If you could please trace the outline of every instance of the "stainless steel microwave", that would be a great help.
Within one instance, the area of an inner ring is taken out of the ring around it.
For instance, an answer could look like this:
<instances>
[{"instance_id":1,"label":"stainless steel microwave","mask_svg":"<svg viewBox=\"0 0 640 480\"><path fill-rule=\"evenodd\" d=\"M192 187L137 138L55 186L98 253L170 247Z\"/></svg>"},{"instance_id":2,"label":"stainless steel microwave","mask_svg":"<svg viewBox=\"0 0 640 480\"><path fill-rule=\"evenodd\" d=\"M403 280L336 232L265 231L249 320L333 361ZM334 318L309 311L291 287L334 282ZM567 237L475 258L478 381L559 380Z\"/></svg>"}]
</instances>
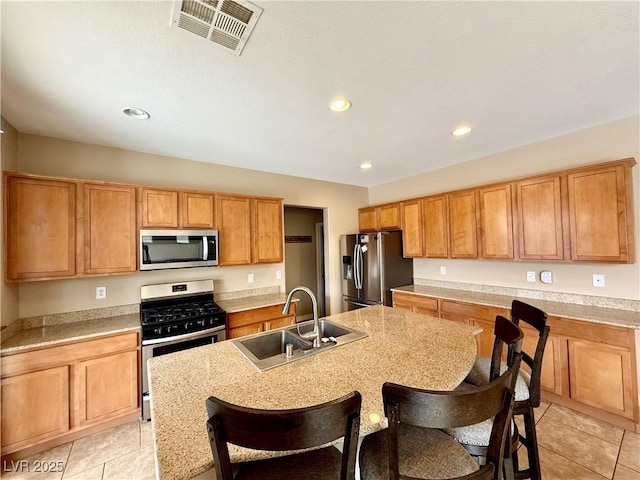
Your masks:
<instances>
[{"instance_id":1,"label":"stainless steel microwave","mask_svg":"<svg viewBox=\"0 0 640 480\"><path fill-rule=\"evenodd\" d=\"M218 230L146 230L142 229L140 233L140 239L139 248L140 270L151 270L196 267L211 266L218 266Z\"/></svg>"}]
</instances>

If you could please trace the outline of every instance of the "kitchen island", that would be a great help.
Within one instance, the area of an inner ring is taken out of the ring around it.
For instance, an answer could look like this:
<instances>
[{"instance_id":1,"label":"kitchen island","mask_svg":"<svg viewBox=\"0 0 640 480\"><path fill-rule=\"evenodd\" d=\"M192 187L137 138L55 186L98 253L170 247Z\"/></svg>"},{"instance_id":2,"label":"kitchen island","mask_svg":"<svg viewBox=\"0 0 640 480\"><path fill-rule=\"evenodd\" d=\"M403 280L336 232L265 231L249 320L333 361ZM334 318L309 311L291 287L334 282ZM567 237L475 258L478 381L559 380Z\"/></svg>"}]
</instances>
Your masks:
<instances>
[{"instance_id":1,"label":"kitchen island","mask_svg":"<svg viewBox=\"0 0 640 480\"><path fill-rule=\"evenodd\" d=\"M330 321L367 333L367 337L322 353L263 372L257 369L228 341L152 358L148 363L151 397L151 410L158 477L163 480L190 478L212 468L213 464L206 428L207 413L204 400L213 395L230 402L254 408L282 409L297 408L327 401L357 390L363 395L360 434L365 435L386 427L381 396L382 384L387 381L428 389L451 390L461 383L472 366L476 356L475 334L480 332L479 328L383 306L374 306L328 317ZM253 451L230 446L230 454L233 462L272 456L278 453Z\"/></svg>"}]
</instances>

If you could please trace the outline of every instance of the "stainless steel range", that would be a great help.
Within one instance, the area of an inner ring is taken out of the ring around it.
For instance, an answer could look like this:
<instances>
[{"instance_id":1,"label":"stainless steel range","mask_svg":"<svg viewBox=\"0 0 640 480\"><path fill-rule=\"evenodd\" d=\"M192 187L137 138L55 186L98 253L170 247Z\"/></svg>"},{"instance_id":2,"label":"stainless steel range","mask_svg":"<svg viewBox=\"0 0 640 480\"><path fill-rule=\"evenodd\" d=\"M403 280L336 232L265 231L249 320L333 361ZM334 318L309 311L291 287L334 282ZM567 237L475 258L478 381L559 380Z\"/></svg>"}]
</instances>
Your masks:
<instances>
[{"instance_id":1,"label":"stainless steel range","mask_svg":"<svg viewBox=\"0 0 640 480\"><path fill-rule=\"evenodd\" d=\"M150 419L150 412L147 362L150 358L225 340L226 314L214 301L213 280L201 280L178 283L147 285L141 287L141 297L140 316L142 332L142 415L145 420Z\"/></svg>"}]
</instances>

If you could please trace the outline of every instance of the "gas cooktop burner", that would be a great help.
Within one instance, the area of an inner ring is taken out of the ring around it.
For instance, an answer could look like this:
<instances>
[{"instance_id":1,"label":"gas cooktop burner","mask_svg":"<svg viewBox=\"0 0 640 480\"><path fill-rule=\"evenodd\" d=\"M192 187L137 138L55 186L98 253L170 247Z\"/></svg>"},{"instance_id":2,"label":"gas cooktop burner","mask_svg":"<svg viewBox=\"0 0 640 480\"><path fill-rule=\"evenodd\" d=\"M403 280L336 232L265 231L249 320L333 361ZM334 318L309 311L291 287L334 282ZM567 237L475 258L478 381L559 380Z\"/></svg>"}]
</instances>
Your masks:
<instances>
[{"instance_id":1,"label":"gas cooktop burner","mask_svg":"<svg viewBox=\"0 0 640 480\"><path fill-rule=\"evenodd\" d=\"M141 299L140 316L143 341L168 337L216 328L224 328L226 324L226 313L213 300L213 281L197 281L172 284L149 285L141 287Z\"/></svg>"}]
</instances>

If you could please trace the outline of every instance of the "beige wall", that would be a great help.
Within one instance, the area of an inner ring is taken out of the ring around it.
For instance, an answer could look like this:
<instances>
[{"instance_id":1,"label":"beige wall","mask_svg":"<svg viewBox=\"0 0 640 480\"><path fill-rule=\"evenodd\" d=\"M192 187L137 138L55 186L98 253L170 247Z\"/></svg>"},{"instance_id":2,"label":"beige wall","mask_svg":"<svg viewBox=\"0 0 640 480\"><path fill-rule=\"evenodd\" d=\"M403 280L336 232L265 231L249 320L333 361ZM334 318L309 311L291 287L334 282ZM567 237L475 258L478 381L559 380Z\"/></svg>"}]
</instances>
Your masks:
<instances>
[{"instance_id":1,"label":"beige wall","mask_svg":"<svg viewBox=\"0 0 640 480\"><path fill-rule=\"evenodd\" d=\"M17 157L17 170L22 172L74 178L115 181L164 186L207 189L221 191L283 197L286 205L327 208L326 227L328 256L325 264L329 286L330 312L340 312L339 236L357 228L357 208L367 204L369 192L364 188L242 169L93 145L84 144L25 134L18 134ZM146 272L129 275L80 279L21 283L19 289L19 317L23 318L31 316L135 303L139 303L139 287L144 284L207 278L213 278L216 291L229 291L277 285L284 291L286 279L276 280L275 271L284 269L282 264L256 266L204 268ZM107 300L95 300L96 286L107 286ZM255 283L249 284L246 277L250 273L255 274Z\"/></svg>"},{"instance_id":2,"label":"beige wall","mask_svg":"<svg viewBox=\"0 0 640 480\"><path fill-rule=\"evenodd\" d=\"M15 170L17 165L17 144L18 132L2 117L1 122L4 133L0 135L0 165L2 170ZM0 310L1 314L0 325L5 326L16 320L18 318L18 286L14 284L8 285L2 282L0 289ZM3 193L4 183L0 181L0 202L4 202L4 195ZM4 236L0 234L0 251L4 253ZM0 278L4 279L4 260L0 264Z\"/></svg>"},{"instance_id":3,"label":"beige wall","mask_svg":"<svg viewBox=\"0 0 640 480\"><path fill-rule=\"evenodd\" d=\"M449 167L371 188L369 192L370 204L376 204L443 192L567 168L632 157L640 162L640 117L635 116L621 120L507 151L487 156ZM543 290L631 299L640 299L640 262L629 265L613 265L598 263L567 263L460 260L416 259L414 263L414 277L419 278ZM640 198L639 175L640 166L636 165L633 169L636 258L640 260ZM526 270L551 270L554 276L554 284L526 283ZM605 274L605 288L592 287L592 273ZM440 275L440 266L447 266L447 276Z\"/></svg>"}]
</instances>

